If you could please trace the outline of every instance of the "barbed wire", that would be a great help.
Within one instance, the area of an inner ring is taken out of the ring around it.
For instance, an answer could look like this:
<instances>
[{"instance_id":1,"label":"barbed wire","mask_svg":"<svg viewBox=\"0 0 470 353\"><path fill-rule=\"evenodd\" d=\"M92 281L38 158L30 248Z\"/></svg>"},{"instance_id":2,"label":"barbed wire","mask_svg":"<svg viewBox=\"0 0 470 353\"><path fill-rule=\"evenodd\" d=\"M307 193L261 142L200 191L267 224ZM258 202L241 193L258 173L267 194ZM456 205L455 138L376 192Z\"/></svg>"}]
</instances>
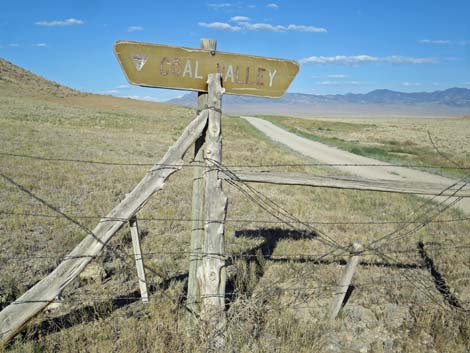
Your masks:
<instances>
[{"instance_id":1,"label":"barbed wire","mask_svg":"<svg viewBox=\"0 0 470 353\"><path fill-rule=\"evenodd\" d=\"M82 303L87 301L92 302L101 302L119 300L125 301L128 300L135 300L137 301L143 298L139 295L125 295L103 296L102 293L87 291L86 293L67 295L60 299L58 298L51 300L40 299L34 300L16 300L0 302L4 305L15 304L40 303ZM319 284L317 279L314 286L291 286L287 287L271 286L262 286L258 290L277 294L294 292L315 294L318 290L335 289L339 284L325 281ZM388 276L375 276L367 281L354 281L352 284L356 290L367 290L378 287L386 287L389 285L399 283L402 287L404 282L410 282L406 278L391 278ZM215 297L234 297L243 295L245 291L232 291L224 293L224 295L218 294L200 294L201 299ZM173 297L165 297L166 299L177 300L187 300L188 298L183 292ZM158 296L163 292L159 291L149 297L154 299L152 300L163 299ZM470 279L470 275L453 278L453 280ZM333 296L334 292L324 294ZM193 303L201 303L201 301L197 300ZM411 283L408 287L413 287ZM467 304L467 301L462 302Z\"/></svg>"},{"instance_id":2,"label":"barbed wire","mask_svg":"<svg viewBox=\"0 0 470 353\"><path fill-rule=\"evenodd\" d=\"M309 163L288 163L256 164L227 164L226 167L231 168L264 168L271 167L275 168L280 167L355 167L387 167L410 168L437 169L464 170L470 170L470 166L455 166L433 165L407 164L381 163L318 163L313 162ZM68 158L57 158L41 156L30 155L18 153L0 152L0 155L21 158L33 159L52 162L62 162L79 163L103 165L126 166L153 166L176 167L184 166L185 167L193 167L208 168L203 163L193 160L189 163L185 164L169 164L147 163L125 162L119 162L92 160L88 160Z\"/></svg>"},{"instance_id":3,"label":"barbed wire","mask_svg":"<svg viewBox=\"0 0 470 353\"><path fill-rule=\"evenodd\" d=\"M315 221L299 220L299 222L292 221L291 223L326 225L378 225L391 224L414 223L421 223L406 220L382 221L333 221L329 222ZM137 221L154 221L158 222L162 221L187 222L198 222L202 221L210 223L214 221L202 219L202 220L191 218L161 217L139 217ZM59 215L47 214L28 212L0 211L0 215L6 215L28 217L51 218L63 218ZM274 220L246 219L228 218L224 222L231 223L250 223L273 224L283 224L286 222ZM112 217L103 217L92 215L70 215L76 219L90 219L104 221L127 221L127 219ZM448 223L469 221L470 217L456 217L458 218L438 219L433 219L430 223Z\"/></svg>"},{"instance_id":4,"label":"barbed wire","mask_svg":"<svg viewBox=\"0 0 470 353\"><path fill-rule=\"evenodd\" d=\"M167 251L166 249L160 251L143 252L138 255L144 258L158 257L164 255L172 256L176 255L185 256L221 256L227 259L251 259L261 258L269 260L305 260L313 262L319 262L324 253L294 253L268 254L256 253L252 254L246 253L233 253L227 252L223 254L204 252L194 252L182 250ZM0 255L0 260L12 260L16 259L20 260L31 259L64 259L62 260L81 258L90 258L94 259L99 258L104 255L77 255L71 256L65 255L39 254L36 252L33 254L24 253L22 254ZM424 244L426 250L435 251L464 251L470 248L470 244L450 245ZM412 248L408 249L389 249L380 252L384 254L397 254L418 253L421 251L417 248ZM332 255L326 258L330 260L345 260L350 254ZM376 250L365 250L360 252L360 256L377 255ZM134 253L122 253L122 255L133 257Z\"/></svg>"},{"instance_id":5,"label":"barbed wire","mask_svg":"<svg viewBox=\"0 0 470 353\"><path fill-rule=\"evenodd\" d=\"M445 202L457 198L450 196L443 201L436 204L434 201L437 196L434 197L424 201L421 207L415 213L421 215L418 218L415 228L407 233L405 234L409 236L415 233L433 219L441 214L452 205L445 205ZM417 287L422 287L421 288L426 296L427 296L433 301L431 289L421 279L417 279L414 274L404 274L403 276L412 284ZM377 246L375 247L365 245L364 250L370 250L375 251L377 255L381 257L385 262L392 265L398 263L398 261L387 255L381 253ZM395 229L394 231L384 235L380 238L382 242L397 233L409 226L405 221L404 224ZM334 248L322 256L321 258L334 254L339 250L344 254L348 249L342 249ZM460 182L457 182L441 191L442 193L456 185ZM434 210L438 210L431 215L430 217L428 213ZM461 185L455 192L461 189L465 184ZM439 208L439 207L444 204L444 208ZM378 243L377 241L373 241L372 244ZM461 181L469 177L465 176Z\"/></svg>"},{"instance_id":6,"label":"barbed wire","mask_svg":"<svg viewBox=\"0 0 470 353\"><path fill-rule=\"evenodd\" d=\"M111 245L110 242L104 242L93 233L89 228L67 214L63 212L59 209L47 201L35 194L30 190L24 186L20 184L10 177L0 172L0 177L7 181L9 183L17 187L21 191L26 194L33 199L44 205L51 210L66 219L67 221L76 226L86 234L93 237L94 239L102 245L103 249L107 249L111 251L115 254L117 258L121 259L125 265L129 267L133 267L132 263L128 261L128 256L122 254L120 250ZM148 270L152 272L161 278L166 278L163 274L156 270L147 266L143 266ZM188 306L184 306L188 312L193 312ZM143 278L138 277L138 281L143 281Z\"/></svg>"}]
</instances>

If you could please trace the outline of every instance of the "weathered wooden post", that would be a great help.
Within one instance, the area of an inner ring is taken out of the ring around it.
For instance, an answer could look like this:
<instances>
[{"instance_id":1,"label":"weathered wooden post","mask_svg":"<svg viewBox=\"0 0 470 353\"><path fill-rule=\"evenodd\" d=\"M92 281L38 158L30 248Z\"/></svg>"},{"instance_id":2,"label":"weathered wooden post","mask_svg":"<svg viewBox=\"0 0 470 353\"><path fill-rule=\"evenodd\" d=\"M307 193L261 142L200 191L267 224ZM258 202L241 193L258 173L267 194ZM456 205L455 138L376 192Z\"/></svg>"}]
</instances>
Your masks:
<instances>
[{"instance_id":1,"label":"weathered wooden post","mask_svg":"<svg viewBox=\"0 0 470 353\"><path fill-rule=\"evenodd\" d=\"M205 138L206 131L196 140L194 154L194 161L196 165L194 168L193 179L192 212L192 225L190 251L190 264L188 281L187 304L193 313L199 311L200 293L199 285L197 279L197 270L200 266L202 257L204 238L204 220L205 212L204 204L205 200L204 193L205 189L204 174L204 148ZM200 45L201 49L210 51L212 56L216 49L216 40L208 39L200 39ZM198 112L207 107L207 92L198 92Z\"/></svg>"},{"instance_id":2,"label":"weathered wooden post","mask_svg":"<svg viewBox=\"0 0 470 353\"><path fill-rule=\"evenodd\" d=\"M328 316L330 320L334 320L338 314L342 306L345 297L351 282L354 272L360 259L360 253L363 249L362 245L357 242L353 242L351 246L351 255L344 271L341 279L338 285L335 290L335 298L333 302Z\"/></svg>"},{"instance_id":3,"label":"weathered wooden post","mask_svg":"<svg viewBox=\"0 0 470 353\"><path fill-rule=\"evenodd\" d=\"M129 221L129 223L132 240L134 256L136 264L138 278L142 301L144 303L148 303L149 299L148 292L146 277L144 267L142 254L140 242L139 230L138 229L137 219L134 215Z\"/></svg>"},{"instance_id":4,"label":"weathered wooden post","mask_svg":"<svg viewBox=\"0 0 470 353\"><path fill-rule=\"evenodd\" d=\"M225 326L225 288L226 282L225 263L224 226L226 213L227 199L222 190L222 181L219 177L217 165L222 162L221 109L221 97L225 91L221 84L221 74L208 74L208 103L209 115L206 139L205 157L206 161L205 184L205 208L204 249L201 266L198 270L198 279L201 293L202 305L201 318L207 323L209 331L209 348L216 351L225 345Z\"/></svg>"}]
</instances>

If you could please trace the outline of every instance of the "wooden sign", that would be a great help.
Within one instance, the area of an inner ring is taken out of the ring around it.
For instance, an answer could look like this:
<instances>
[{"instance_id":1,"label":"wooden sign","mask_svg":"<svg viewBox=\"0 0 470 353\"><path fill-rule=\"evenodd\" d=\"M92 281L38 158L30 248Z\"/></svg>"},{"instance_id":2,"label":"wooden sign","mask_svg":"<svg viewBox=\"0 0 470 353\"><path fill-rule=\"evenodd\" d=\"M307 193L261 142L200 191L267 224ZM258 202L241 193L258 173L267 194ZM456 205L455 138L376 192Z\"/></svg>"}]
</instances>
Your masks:
<instances>
[{"instance_id":1,"label":"wooden sign","mask_svg":"<svg viewBox=\"0 0 470 353\"><path fill-rule=\"evenodd\" d=\"M299 70L299 65L295 61L254 56L221 52L212 52L205 50L154 44L124 41L118 41L114 47L115 53L128 81L132 84L142 86L201 91L207 91L207 82L208 74L215 73L221 73L223 80L223 86L228 94L256 96L278 98L283 95Z\"/></svg>"}]
</instances>

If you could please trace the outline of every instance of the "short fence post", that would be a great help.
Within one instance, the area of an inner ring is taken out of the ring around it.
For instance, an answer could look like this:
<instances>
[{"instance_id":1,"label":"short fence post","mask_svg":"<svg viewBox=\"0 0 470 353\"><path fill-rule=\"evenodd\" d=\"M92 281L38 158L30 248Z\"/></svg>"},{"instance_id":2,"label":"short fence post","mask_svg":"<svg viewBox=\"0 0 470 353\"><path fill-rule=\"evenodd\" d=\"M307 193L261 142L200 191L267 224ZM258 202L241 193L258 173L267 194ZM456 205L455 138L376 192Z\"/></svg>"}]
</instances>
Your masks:
<instances>
[{"instance_id":1,"label":"short fence post","mask_svg":"<svg viewBox=\"0 0 470 353\"><path fill-rule=\"evenodd\" d=\"M134 215L129 221L130 230L132 239L133 249L137 270L139 285L143 304L144 303L148 303L149 301L148 291L145 272L144 269L143 259L141 249L139 233L137 219Z\"/></svg>"},{"instance_id":2,"label":"short fence post","mask_svg":"<svg viewBox=\"0 0 470 353\"><path fill-rule=\"evenodd\" d=\"M360 253L363 249L362 245L357 242L353 242L351 246L351 255L344 271L341 279L338 285L335 290L335 297L333 302L328 316L330 320L334 320L338 314L341 309L345 297L349 287L355 270L360 259Z\"/></svg>"}]
</instances>

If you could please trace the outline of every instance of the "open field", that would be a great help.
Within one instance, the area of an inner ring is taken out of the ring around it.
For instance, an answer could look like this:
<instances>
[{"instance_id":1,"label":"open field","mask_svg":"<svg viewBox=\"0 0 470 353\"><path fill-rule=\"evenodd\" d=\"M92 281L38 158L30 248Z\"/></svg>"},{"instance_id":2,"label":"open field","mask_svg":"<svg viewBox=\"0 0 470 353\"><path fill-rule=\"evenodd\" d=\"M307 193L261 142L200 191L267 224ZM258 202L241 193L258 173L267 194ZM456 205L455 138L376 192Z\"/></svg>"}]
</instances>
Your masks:
<instances>
[{"instance_id":1,"label":"open field","mask_svg":"<svg viewBox=\"0 0 470 353\"><path fill-rule=\"evenodd\" d=\"M269 116L262 117L298 135L352 152L361 155L389 162L423 166L432 165L448 167L462 166L468 167L470 155L470 117L456 118L402 118L398 119L382 118L360 119L309 119ZM432 169L433 172L454 177L464 177L468 171L456 169Z\"/></svg>"},{"instance_id":2,"label":"open field","mask_svg":"<svg viewBox=\"0 0 470 353\"><path fill-rule=\"evenodd\" d=\"M436 206L431 201L408 195L285 186L253 185L261 194L256 194L245 185L223 183L229 200L226 230L226 250L237 271L229 283L227 311L227 352L467 352L470 348L470 259L469 246L470 220L453 208L427 222ZM33 93L22 97L0 89L0 158L1 172L89 229L133 188L151 165L162 156L194 115L194 111L167 105L83 94L37 96ZM170 178L165 189L154 197L139 214L148 279L151 284L151 302L144 306L138 299L138 287L128 231L125 227L114 237L104 254L91 263L95 274L75 282L63 292L64 304L59 309L39 315L5 352L204 352L206 332L193 321L188 320L184 304L186 275L189 263L192 168L188 166ZM5 180L0 179L0 308L6 305L52 270L57 264L85 235L84 231ZM228 166L266 165L251 169L296 171L326 176L337 173L329 169L309 166L267 167L274 164L303 164L309 161L271 142L238 117L223 117L223 163ZM314 134L330 139L337 138L365 148L378 141L413 141L421 148L428 148L424 137L412 138L409 126L390 122L360 122L360 128L340 123L325 124L308 120L294 120L295 128L315 129ZM325 318L348 253L339 249L357 240L366 245L378 240L379 251L365 251L353 281L355 287L340 317L331 324ZM461 161L467 158L462 121L449 119L432 133L443 152ZM290 214L303 222L294 224L294 229L258 206L267 197L277 212ZM454 141L437 132L456 130ZM421 162L443 164L439 156ZM425 223L415 230L409 220ZM409 157L400 155L400 161L419 162ZM55 160L34 159L23 156L47 157ZM77 162L85 160L111 163L105 164ZM191 153L184 160L190 165ZM348 140L348 131L356 136Z\"/></svg>"}]
</instances>

